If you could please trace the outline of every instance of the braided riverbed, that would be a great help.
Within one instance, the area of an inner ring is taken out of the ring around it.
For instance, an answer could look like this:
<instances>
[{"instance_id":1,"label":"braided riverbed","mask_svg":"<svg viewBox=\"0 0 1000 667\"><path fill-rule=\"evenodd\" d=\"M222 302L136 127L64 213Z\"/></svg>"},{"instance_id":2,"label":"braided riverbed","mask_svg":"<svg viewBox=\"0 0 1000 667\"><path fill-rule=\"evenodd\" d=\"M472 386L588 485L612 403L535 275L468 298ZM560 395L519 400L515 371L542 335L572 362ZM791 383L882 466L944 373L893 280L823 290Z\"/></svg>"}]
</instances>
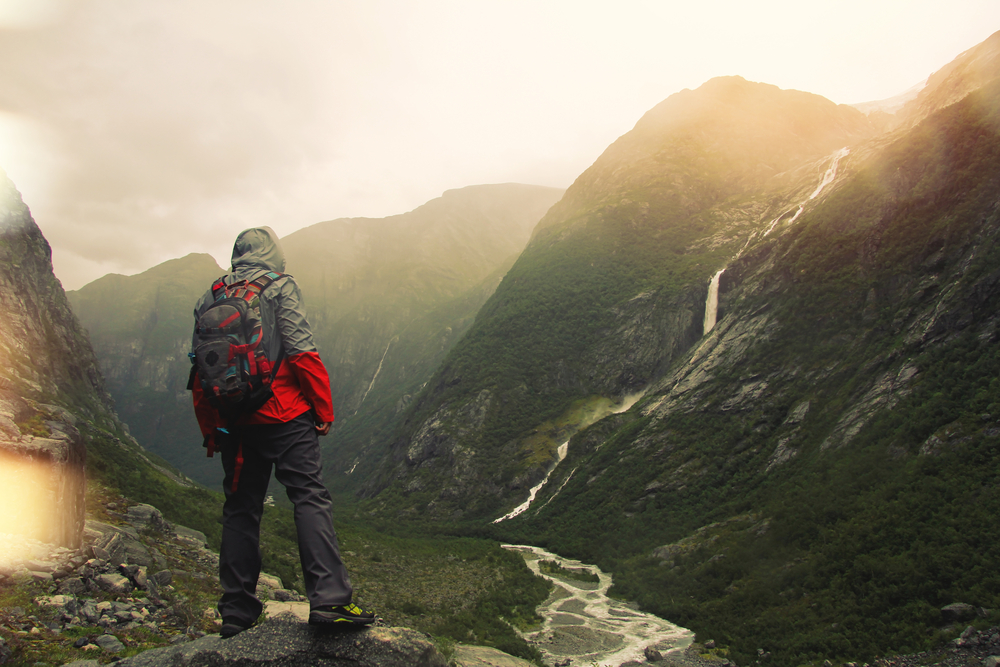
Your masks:
<instances>
[{"instance_id":1,"label":"braided riverbed","mask_svg":"<svg viewBox=\"0 0 1000 667\"><path fill-rule=\"evenodd\" d=\"M634 609L626 603L607 597L613 579L595 566L564 558L537 547L518 545L503 545L508 549L519 552L534 573L551 581L555 589L536 612L545 619L542 628L523 636L536 646L549 664L596 665L616 667L630 661L644 662L644 650L651 647L665 654L669 651L680 651L692 643L694 633L658 617ZM542 573L539 565L542 560L556 562L561 568L575 572L596 574L600 581L592 583L565 576Z\"/></svg>"}]
</instances>

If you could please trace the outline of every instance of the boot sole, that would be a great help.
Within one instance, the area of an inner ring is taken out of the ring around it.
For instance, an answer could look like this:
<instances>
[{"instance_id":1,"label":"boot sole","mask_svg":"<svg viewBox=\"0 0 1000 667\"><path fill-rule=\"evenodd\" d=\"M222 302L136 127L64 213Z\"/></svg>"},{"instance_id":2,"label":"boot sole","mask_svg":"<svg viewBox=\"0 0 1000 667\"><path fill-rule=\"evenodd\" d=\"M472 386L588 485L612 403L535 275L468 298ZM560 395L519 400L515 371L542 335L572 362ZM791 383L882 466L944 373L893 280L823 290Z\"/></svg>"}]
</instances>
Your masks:
<instances>
[{"instance_id":1,"label":"boot sole","mask_svg":"<svg viewBox=\"0 0 1000 667\"><path fill-rule=\"evenodd\" d=\"M347 616L330 612L324 612L314 611L309 614L308 625L327 625L340 624L363 625L370 625L374 623L375 618L363 618Z\"/></svg>"}]
</instances>

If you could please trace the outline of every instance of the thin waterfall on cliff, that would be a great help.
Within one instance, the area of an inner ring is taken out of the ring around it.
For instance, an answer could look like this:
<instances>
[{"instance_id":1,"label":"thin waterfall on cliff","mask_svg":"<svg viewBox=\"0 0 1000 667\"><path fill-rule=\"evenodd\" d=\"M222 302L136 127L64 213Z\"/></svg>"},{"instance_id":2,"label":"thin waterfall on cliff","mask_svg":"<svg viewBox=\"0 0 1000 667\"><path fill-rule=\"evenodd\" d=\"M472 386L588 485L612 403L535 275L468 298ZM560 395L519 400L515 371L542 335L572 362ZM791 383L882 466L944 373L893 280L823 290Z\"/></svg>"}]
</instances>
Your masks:
<instances>
[{"instance_id":1,"label":"thin waterfall on cliff","mask_svg":"<svg viewBox=\"0 0 1000 667\"><path fill-rule=\"evenodd\" d=\"M557 460L541 482L531 489L527 500L509 513L493 521L494 524L516 517L528 509L534 500L537 494L547 482L552 473L561 461L564 460L568 452L569 440L560 445L557 450Z\"/></svg>"},{"instance_id":2,"label":"thin waterfall on cliff","mask_svg":"<svg viewBox=\"0 0 1000 667\"><path fill-rule=\"evenodd\" d=\"M705 311L703 335L709 333L716 323L717 317L718 295L720 279L726 268L723 268L718 271L710 281Z\"/></svg>"}]
</instances>

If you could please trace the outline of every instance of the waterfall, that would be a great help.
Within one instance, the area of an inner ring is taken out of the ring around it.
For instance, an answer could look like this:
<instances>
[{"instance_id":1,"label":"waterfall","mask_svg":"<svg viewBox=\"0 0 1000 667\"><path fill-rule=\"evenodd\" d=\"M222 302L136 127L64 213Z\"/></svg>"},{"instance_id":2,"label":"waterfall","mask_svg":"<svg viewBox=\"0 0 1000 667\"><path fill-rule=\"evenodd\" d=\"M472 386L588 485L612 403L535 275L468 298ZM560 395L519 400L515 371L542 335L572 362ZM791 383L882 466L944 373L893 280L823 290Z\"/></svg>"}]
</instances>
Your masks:
<instances>
[{"instance_id":1,"label":"waterfall","mask_svg":"<svg viewBox=\"0 0 1000 667\"><path fill-rule=\"evenodd\" d=\"M568 452L568 447L569 441L568 440L557 448L557 460L541 482L530 490L528 499L509 513L493 521L494 524L516 517L528 509L534 500L537 494L546 483L553 472L560 462L565 459Z\"/></svg>"},{"instance_id":2,"label":"waterfall","mask_svg":"<svg viewBox=\"0 0 1000 667\"><path fill-rule=\"evenodd\" d=\"M392 342L398 339L398 336L394 336L389 342L385 350L369 386L366 391L361 400L362 404L373 387L376 380L382 368L383 364Z\"/></svg>"},{"instance_id":3,"label":"waterfall","mask_svg":"<svg viewBox=\"0 0 1000 667\"><path fill-rule=\"evenodd\" d=\"M832 163L826 172L821 182L809 198L809 200L813 200L821 193L824 188L835 180L840 160L850 153L849 148L845 147L834 154Z\"/></svg>"},{"instance_id":4,"label":"waterfall","mask_svg":"<svg viewBox=\"0 0 1000 667\"><path fill-rule=\"evenodd\" d=\"M703 335L709 333L716 323L717 317L718 296L719 286L721 276L725 268L718 271L710 281L705 310Z\"/></svg>"},{"instance_id":5,"label":"waterfall","mask_svg":"<svg viewBox=\"0 0 1000 667\"><path fill-rule=\"evenodd\" d=\"M804 204L817 198L823 190L835 180L838 170L839 162L850 153L849 148L845 147L833 154L831 165L826 171L821 181L808 199L801 203L793 217L788 220L785 226L792 225L804 211ZM768 236L773 230L777 224L787 212L780 215L771 222L767 230L763 233L762 237ZM705 329L707 334L708 328Z\"/></svg>"}]
</instances>

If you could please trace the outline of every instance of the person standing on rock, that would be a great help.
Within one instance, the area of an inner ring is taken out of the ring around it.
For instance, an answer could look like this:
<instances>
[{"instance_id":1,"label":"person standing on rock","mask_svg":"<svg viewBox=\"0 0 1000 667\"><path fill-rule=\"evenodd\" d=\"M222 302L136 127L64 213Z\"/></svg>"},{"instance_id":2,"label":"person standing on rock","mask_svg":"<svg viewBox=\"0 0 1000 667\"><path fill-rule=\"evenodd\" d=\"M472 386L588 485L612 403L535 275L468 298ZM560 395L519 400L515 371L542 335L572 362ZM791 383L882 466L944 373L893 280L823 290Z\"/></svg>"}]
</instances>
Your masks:
<instances>
[{"instance_id":1,"label":"person standing on rock","mask_svg":"<svg viewBox=\"0 0 1000 667\"><path fill-rule=\"evenodd\" d=\"M332 499L323 482L318 435L328 435L334 418L328 374L318 354L304 310L300 291L292 276L283 273L286 261L276 234L268 226L242 231L234 245L231 271L215 282L196 305L191 388L195 411L210 457L217 448L223 457L225 498L219 572L223 594L217 608L222 618L221 636L230 637L252 626L264 609L255 592L261 568L259 537L263 506L272 468L293 504L301 565L310 606L309 624L316 625L344 623L370 625L376 618L352 603L353 587L340 555L331 515ZM225 403L228 394L219 391L217 369L224 373L261 378L262 385L247 397L260 404L235 408ZM231 332L233 320L253 322L257 328L248 341ZM242 319L234 315L213 324L213 314L243 310Z\"/></svg>"}]
</instances>

